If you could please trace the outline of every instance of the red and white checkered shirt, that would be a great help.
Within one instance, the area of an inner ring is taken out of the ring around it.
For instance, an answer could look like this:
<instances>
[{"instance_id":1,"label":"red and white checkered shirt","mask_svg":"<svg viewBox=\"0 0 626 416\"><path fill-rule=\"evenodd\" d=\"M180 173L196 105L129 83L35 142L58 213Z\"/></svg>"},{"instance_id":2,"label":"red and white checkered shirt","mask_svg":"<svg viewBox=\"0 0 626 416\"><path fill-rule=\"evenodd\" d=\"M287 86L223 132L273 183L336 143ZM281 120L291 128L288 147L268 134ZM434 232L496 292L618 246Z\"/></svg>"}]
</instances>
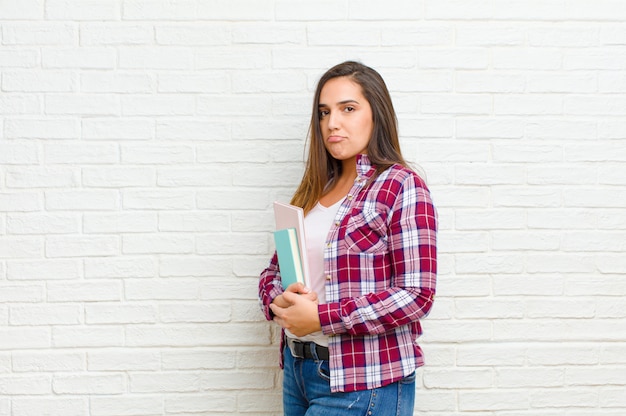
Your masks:
<instances>
[{"instance_id":1,"label":"red and white checkered shirt","mask_svg":"<svg viewBox=\"0 0 626 416\"><path fill-rule=\"evenodd\" d=\"M415 341L422 331L419 320L429 312L434 298L436 282L436 241L437 217L428 189L420 177L411 170L398 165L391 166L368 184L375 170L366 155L360 155L357 160L357 181L339 209L336 219L328 234L324 257L326 303L318 305L318 311L323 333L329 335L330 367L330 383L332 391L355 391L380 387L397 381L409 375L424 363L422 351ZM275 254L268 267L262 272L259 287L259 297L267 320L273 319L268 305L282 292L277 258Z\"/></svg>"}]
</instances>

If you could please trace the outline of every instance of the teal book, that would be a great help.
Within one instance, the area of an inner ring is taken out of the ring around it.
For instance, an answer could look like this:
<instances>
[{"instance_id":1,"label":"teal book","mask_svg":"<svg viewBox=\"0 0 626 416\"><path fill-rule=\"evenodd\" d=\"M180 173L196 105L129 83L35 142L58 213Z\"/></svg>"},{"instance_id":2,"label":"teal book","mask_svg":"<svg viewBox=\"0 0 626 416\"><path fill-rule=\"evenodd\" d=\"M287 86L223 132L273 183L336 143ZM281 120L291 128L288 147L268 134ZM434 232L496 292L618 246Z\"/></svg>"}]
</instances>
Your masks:
<instances>
[{"instance_id":1,"label":"teal book","mask_svg":"<svg viewBox=\"0 0 626 416\"><path fill-rule=\"evenodd\" d=\"M291 284L297 282L305 283L302 262L298 242L298 238L295 227L274 231L274 237L283 289L285 289Z\"/></svg>"}]
</instances>

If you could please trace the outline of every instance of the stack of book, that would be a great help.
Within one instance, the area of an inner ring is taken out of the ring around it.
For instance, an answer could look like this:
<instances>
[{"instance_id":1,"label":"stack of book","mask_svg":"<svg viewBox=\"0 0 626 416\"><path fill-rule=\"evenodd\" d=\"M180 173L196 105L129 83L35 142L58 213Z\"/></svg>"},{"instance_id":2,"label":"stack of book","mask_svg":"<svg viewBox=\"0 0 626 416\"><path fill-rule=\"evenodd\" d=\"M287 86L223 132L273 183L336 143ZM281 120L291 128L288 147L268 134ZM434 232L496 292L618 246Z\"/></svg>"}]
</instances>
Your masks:
<instances>
[{"instance_id":1,"label":"stack of book","mask_svg":"<svg viewBox=\"0 0 626 416\"><path fill-rule=\"evenodd\" d=\"M274 239L277 253L282 284L285 289L291 284L296 282L300 282L308 286L308 264L305 246L304 221L304 214L302 208L279 202L274 202L274 210L276 225L276 230L274 233Z\"/></svg>"}]
</instances>

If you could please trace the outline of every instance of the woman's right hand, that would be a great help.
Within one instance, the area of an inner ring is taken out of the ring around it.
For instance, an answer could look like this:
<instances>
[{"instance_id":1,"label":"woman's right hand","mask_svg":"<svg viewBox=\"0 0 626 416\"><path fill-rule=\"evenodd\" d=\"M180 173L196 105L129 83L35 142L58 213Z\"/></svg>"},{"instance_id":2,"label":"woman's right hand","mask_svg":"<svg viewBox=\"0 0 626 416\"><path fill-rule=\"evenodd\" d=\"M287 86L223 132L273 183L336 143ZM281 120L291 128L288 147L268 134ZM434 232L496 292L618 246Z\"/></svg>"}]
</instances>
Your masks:
<instances>
[{"instance_id":1,"label":"woman's right hand","mask_svg":"<svg viewBox=\"0 0 626 416\"><path fill-rule=\"evenodd\" d=\"M300 282L295 283L287 287L286 291L298 294L312 301L317 302L318 298L317 293L313 291ZM282 294L273 299L272 303L282 308L286 308L292 305L284 299Z\"/></svg>"}]
</instances>

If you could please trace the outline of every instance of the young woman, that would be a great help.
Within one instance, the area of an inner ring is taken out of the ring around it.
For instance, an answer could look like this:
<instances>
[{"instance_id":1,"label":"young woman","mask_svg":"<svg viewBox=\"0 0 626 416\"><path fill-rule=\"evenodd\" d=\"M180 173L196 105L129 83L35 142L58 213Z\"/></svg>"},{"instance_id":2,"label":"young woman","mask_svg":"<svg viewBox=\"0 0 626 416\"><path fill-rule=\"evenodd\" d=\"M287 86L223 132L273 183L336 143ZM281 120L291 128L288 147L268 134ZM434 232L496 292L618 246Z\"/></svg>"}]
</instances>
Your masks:
<instances>
[{"instance_id":1,"label":"young woman","mask_svg":"<svg viewBox=\"0 0 626 416\"><path fill-rule=\"evenodd\" d=\"M279 324L283 329L281 364L284 368L283 401L285 415L329 416L348 415L413 415L416 368L423 364L423 354L415 339L421 334L420 320L429 312L434 298L436 281L436 214L426 184L405 162L400 151L396 116L388 90L382 78L375 70L356 62L345 62L328 70L319 81L315 95L309 135L310 145L305 173L291 203L304 208L306 243L311 279L309 288L297 283L283 290L276 253L260 277L259 296L266 318Z\"/></svg>"}]
</instances>

